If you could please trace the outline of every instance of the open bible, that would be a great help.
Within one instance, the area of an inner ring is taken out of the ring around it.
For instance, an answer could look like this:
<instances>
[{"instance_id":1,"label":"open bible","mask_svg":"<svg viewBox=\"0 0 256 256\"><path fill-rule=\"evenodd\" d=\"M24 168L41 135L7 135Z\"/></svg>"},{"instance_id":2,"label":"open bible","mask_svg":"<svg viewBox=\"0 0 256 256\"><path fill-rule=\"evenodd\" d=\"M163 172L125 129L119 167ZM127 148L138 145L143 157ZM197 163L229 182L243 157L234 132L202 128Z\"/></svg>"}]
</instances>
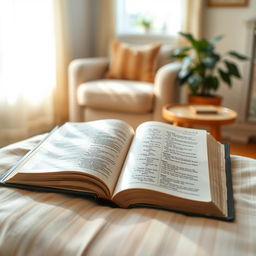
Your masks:
<instances>
[{"instance_id":1,"label":"open bible","mask_svg":"<svg viewBox=\"0 0 256 256\"><path fill-rule=\"evenodd\" d=\"M204 215L228 220L232 220L234 216L232 193L232 186L229 159L229 153L225 150L225 146L217 141L205 130L193 129L172 126L168 124L153 121L141 124L135 131L125 122L118 120L101 120L83 123L67 123L60 127L55 128L43 141L32 150L1 178L1 183L8 186L45 189L49 191L56 191L92 195L99 198L110 200L118 206L125 208L142 206L161 208L199 215Z\"/></svg>"}]
</instances>

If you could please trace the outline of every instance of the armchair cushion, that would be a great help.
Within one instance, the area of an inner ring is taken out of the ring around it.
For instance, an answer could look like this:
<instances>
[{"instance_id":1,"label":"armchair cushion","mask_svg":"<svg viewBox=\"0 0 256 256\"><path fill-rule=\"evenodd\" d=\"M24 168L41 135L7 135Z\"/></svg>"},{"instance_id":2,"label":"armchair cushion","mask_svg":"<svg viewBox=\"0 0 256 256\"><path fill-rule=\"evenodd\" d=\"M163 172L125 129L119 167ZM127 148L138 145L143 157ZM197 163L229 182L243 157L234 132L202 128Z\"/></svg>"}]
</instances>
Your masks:
<instances>
[{"instance_id":1,"label":"armchair cushion","mask_svg":"<svg viewBox=\"0 0 256 256\"><path fill-rule=\"evenodd\" d=\"M106 75L106 78L119 79L135 80L139 81L152 82L154 81L155 73L157 65L159 52L161 44L157 43L141 46L131 46L125 43L122 43L116 40L112 42L111 55L110 68Z\"/></svg>"},{"instance_id":2,"label":"armchair cushion","mask_svg":"<svg viewBox=\"0 0 256 256\"><path fill-rule=\"evenodd\" d=\"M146 113L151 112L153 108L154 90L153 84L144 82L121 80L102 79L100 80L91 81L81 84L78 88L77 94L78 104L84 106L100 109L107 111L111 111L131 113Z\"/></svg>"}]
</instances>

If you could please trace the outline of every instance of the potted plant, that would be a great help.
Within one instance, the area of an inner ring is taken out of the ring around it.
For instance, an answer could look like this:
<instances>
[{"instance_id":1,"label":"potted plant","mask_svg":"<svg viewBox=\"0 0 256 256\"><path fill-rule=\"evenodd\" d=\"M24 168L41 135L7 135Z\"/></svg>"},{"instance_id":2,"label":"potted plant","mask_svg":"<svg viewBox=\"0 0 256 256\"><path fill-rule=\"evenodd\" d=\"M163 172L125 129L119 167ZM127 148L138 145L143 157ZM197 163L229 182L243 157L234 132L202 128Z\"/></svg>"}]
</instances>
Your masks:
<instances>
[{"instance_id":1,"label":"potted plant","mask_svg":"<svg viewBox=\"0 0 256 256\"><path fill-rule=\"evenodd\" d=\"M152 28L153 22L151 19L152 18L146 17L140 17L138 21L138 26L142 27L145 33L149 33Z\"/></svg>"},{"instance_id":2,"label":"potted plant","mask_svg":"<svg viewBox=\"0 0 256 256\"><path fill-rule=\"evenodd\" d=\"M190 87L189 103L220 105L221 98L214 94L219 87L221 80L231 88L233 78L241 78L239 70L235 62L231 61L228 57L235 58L239 60L245 60L248 58L234 51L230 51L223 55L223 56L215 51L215 43L222 39L222 35L217 36L210 40L204 39L195 39L192 34L179 32L179 34L185 38L188 41L189 45L175 50L171 57L181 60L181 69L178 75L178 78L180 85L186 84ZM201 102L195 102L194 96L200 96Z\"/></svg>"}]
</instances>

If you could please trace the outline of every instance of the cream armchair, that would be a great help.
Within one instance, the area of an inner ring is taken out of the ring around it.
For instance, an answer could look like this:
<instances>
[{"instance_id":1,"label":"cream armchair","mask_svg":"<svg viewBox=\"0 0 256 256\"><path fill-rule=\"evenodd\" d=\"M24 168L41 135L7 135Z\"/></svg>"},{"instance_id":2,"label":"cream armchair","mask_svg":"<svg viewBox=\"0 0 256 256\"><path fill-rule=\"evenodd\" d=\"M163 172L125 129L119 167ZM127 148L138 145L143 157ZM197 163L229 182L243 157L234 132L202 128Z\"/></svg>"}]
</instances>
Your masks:
<instances>
[{"instance_id":1,"label":"cream armchair","mask_svg":"<svg viewBox=\"0 0 256 256\"><path fill-rule=\"evenodd\" d=\"M178 102L178 96L177 75L180 65L177 63L169 63L159 68L156 73L155 82L151 83L135 81L108 79L103 78L108 66L109 62L108 58L89 58L87 59L78 59L71 62L69 68L69 109L70 121L76 122L85 121L91 121L101 119L112 118L124 120L134 127L137 127L141 122L152 120L163 121L161 113L163 106L168 103L174 103Z\"/></svg>"},{"instance_id":2,"label":"cream armchair","mask_svg":"<svg viewBox=\"0 0 256 256\"><path fill-rule=\"evenodd\" d=\"M165 104L178 102L178 96L177 75L180 65L177 63L170 63L163 66L157 70L154 83L135 81L107 79L103 78L108 67L109 61L107 58L89 58L87 59L78 59L71 62L69 68L69 109L70 121L78 122L81 121L91 121L99 119L104 119L111 118L124 120L135 128L142 122L152 120L163 121L161 113L162 108Z\"/></svg>"}]
</instances>

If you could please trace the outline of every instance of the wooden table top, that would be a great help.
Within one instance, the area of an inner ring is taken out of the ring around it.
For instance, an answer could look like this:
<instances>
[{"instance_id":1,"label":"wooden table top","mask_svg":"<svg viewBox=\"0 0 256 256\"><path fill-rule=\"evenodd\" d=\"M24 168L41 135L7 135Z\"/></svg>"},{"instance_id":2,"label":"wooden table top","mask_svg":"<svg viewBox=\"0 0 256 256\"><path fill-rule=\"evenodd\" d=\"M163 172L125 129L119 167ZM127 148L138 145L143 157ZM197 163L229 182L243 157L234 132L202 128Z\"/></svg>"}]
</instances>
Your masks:
<instances>
[{"instance_id":1,"label":"wooden table top","mask_svg":"<svg viewBox=\"0 0 256 256\"><path fill-rule=\"evenodd\" d=\"M236 119L237 115L237 113L231 109L220 106L214 106L217 110L217 114L197 114L191 111L191 106L195 106L194 105L184 104L179 104L175 105L171 104L168 104L164 106L162 112L164 120L165 119L168 121L173 121L183 123L195 124L210 125L220 125L232 123Z\"/></svg>"}]
</instances>

